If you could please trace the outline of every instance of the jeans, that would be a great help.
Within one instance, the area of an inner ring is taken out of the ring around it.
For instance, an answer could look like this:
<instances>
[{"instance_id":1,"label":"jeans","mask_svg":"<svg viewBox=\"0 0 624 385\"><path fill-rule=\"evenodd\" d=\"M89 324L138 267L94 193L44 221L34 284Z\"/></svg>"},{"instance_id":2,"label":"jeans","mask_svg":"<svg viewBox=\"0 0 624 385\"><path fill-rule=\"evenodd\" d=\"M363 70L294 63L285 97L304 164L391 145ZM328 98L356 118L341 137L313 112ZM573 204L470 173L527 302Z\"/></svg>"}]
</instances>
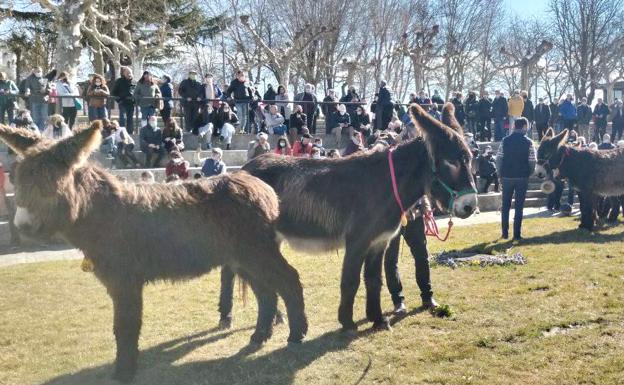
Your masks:
<instances>
[{"instance_id":1,"label":"jeans","mask_svg":"<svg viewBox=\"0 0 624 385\"><path fill-rule=\"evenodd\" d=\"M567 201L570 206L572 206L574 203L575 189L574 191L573 185L568 179L568 197Z\"/></svg>"},{"instance_id":2,"label":"jeans","mask_svg":"<svg viewBox=\"0 0 624 385\"><path fill-rule=\"evenodd\" d=\"M414 259L415 267L416 281L421 293L421 297L423 301L431 301L433 294L430 281L430 271L428 259L427 242L424 227L424 220L422 215L413 221L409 221L407 226L401 229L401 233L391 240L385 253L384 262L386 280L387 286L395 306L403 302L404 298L402 291L403 289L398 269L399 250L401 234L409 247Z\"/></svg>"},{"instance_id":3,"label":"jeans","mask_svg":"<svg viewBox=\"0 0 624 385\"><path fill-rule=\"evenodd\" d=\"M124 104L118 103L119 113L119 124L121 127L125 127L129 134L133 135L134 127L134 104Z\"/></svg>"},{"instance_id":4,"label":"jeans","mask_svg":"<svg viewBox=\"0 0 624 385\"><path fill-rule=\"evenodd\" d=\"M624 130L624 125L621 124L623 123L612 123L612 127L611 140L612 143L616 142L622 139L622 135Z\"/></svg>"},{"instance_id":5,"label":"jeans","mask_svg":"<svg viewBox=\"0 0 624 385\"><path fill-rule=\"evenodd\" d=\"M491 141L492 137L491 133L490 124L491 119L489 118L480 118L477 122L478 140L483 141Z\"/></svg>"},{"instance_id":6,"label":"jeans","mask_svg":"<svg viewBox=\"0 0 624 385\"><path fill-rule=\"evenodd\" d=\"M506 135L504 127L504 118L495 118L494 121L495 126L494 141L498 142L502 140Z\"/></svg>"},{"instance_id":7,"label":"jeans","mask_svg":"<svg viewBox=\"0 0 624 385\"><path fill-rule=\"evenodd\" d=\"M481 193L488 193L489 188L490 184L494 183L494 191L497 192L499 191L499 187L498 176L496 172L490 175L482 175L481 178L483 181L482 189Z\"/></svg>"},{"instance_id":8,"label":"jeans","mask_svg":"<svg viewBox=\"0 0 624 385\"><path fill-rule=\"evenodd\" d=\"M68 125L71 131L72 130L75 123L75 122L77 114L77 110L76 107L63 107L62 110L62 115Z\"/></svg>"},{"instance_id":9,"label":"jeans","mask_svg":"<svg viewBox=\"0 0 624 385\"><path fill-rule=\"evenodd\" d=\"M165 151L163 146L161 146L157 149L149 147L144 151L145 155L145 168L159 167L162 159L165 155Z\"/></svg>"},{"instance_id":10,"label":"jeans","mask_svg":"<svg viewBox=\"0 0 624 385\"><path fill-rule=\"evenodd\" d=\"M514 238L521 238L521 228L523 216L523 209L528 187L528 178L502 178L502 224L502 233L503 237L508 237L509 223L509 214L511 206L512 197L515 197L515 203L514 208L515 210L513 228Z\"/></svg>"},{"instance_id":11,"label":"jeans","mask_svg":"<svg viewBox=\"0 0 624 385\"><path fill-rule=\"evenodd\" d=\"M46 123L48 116L48 104L45 102L31 102L31 116L35 124L36 124L40 131L43 131L46 127Z\"/></svg>"},{"instance_id":12,"label":"jeans","mask_svg":"<svg viewBox=\"0 0 624 385\"><path fill-rule=\"evenodd\" d=\"M105 106L99 107L97 107L89 106L89 117L90 121L94 120L103 119L107 118L107 110Z\"/></svg>"},{"instance_id":13,"label":"jeans","mask_svg":"<svg viewBox=\"0 0 624 385\"><path fill-rule=\"evenodd\" d=\"M250 133L248 125L249 121L249 103L247 102L237 102L236 105L237 112L237 116L239 120L240 125L240 129L246 133Z\"/></svg>"},{"instance_id":14,"label":"jeans","mask_svg":"<svg viewBox=\"0 0 624 385\"><path fill-rule=\"evenodd\" d=\"M9 124L13 122L14 116L13 101L0 105L0 122L3 124L7 124L5 120L5 112L8 119L8 124Z\"/></svg>"},{"instance_id":15,"label":"jeans","mask_svg":"<svg viewBox=\"0 0 624 385\"><path fill-rule=\"evenodd\" d=\"M141 118L142 120L146 120L150 117L155 115L155 110L156 110L154 106L141 106L140 109L141 114Z\"/></svg>"}]
</instances>

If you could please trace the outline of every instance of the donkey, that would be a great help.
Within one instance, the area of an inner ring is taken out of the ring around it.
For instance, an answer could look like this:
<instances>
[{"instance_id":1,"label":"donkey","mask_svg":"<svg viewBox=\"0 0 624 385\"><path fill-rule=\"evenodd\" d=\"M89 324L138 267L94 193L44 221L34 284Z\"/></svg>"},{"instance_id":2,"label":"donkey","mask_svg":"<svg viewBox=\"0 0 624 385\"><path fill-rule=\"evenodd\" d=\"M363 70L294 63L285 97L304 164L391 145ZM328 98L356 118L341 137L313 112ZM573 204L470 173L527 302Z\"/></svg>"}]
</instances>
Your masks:
<instances>
[{"instance_id":1,"label":"donkey","mask_svg":"<svg viewBox=\"0 0 624 385\"><path fill-rule=\"evenodd\" d=\"M403 214L425 194L429 195L444 209L461 218L469 217L477 206L477 196L470 165L472 156L463 139L463 132L454 117L452 103L445 106L445 118L454 129L434 119L419 106L414 104L410 108L412 119L423 135L397 147L339 159L315 159L284 157L269 154L258 157L243 166L244 170L270 184L280 197L280 214L277 227L279 235L285 238L292 248L305 252L316 253L345 247L341 281L341 296L338 319L344 330L357 330L353 315L354 298L360 283L360 275L363 265L367 295L366 314L374 329L389 329L389 322L382 314L380 299L383 254L389 242L399 232ZM230 327L231 320L233 273L225 267L222 271L222 289L219 309L221 313L220 327Z\"/></svg>"},{"instance_id":2,"label":"donkey","mask_svg":"<svg viewBox=\"0 0 624 385\"><path fill-rule=\"evenodd\" d=\"M261 343L271 337L278 293L286 304L290 329L289 342L301 342L307 331L302 288L297 271L287 263L280 252L275 226L279 211L277 196L270 186L245 172L178 184L125 184L99 167L86 162L90 153L100 145L102 122L96 121L88 128L67 139L57 142L41 138L26 130L0 126L0 138L24 158L17 164L15 184L17 209L15 223L19 230L31 236L44 237L58 233L70 243L83 251L95 275L107 289L114 306L114 331L117 347L114 378L123 381L130 381L136 373L138 353L138 341L142 319L142 291L145 284L158 280L179 281L199 276L218 266L226 266L240 275L249 283L258 301L258 319L251 343Z\"/></svg>"},{"instance_id":3,"label":"donkey","mask_svg":"<svg viewBox=\"0 0 624 385\"><path fill-rule=\"evenodd\" d=\"M551 127L543 138L538 149L538 159L535 173L540 179L544 179L551 173L560 178L568 178L578 192L581 212L581 221L579 227L592 231L594 227L594 206L596 198L603 197L619 196L624 194L624 149L602 150L594 151L587 149L581 149L567 144L568 132L567 128L556 136Z\"/></svg>"}]
</instances>

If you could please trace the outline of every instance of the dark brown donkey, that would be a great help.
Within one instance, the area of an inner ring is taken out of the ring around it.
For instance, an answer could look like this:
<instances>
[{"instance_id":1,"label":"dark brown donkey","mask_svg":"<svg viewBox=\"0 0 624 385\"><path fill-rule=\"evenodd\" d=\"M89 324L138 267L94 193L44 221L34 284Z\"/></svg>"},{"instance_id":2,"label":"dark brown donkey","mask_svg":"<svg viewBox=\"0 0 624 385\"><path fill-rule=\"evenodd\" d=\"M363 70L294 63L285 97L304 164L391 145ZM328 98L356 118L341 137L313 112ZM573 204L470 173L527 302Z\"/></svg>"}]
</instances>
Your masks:
<instances>
[{"instance_id":1,"label":"dark brown donkey","mask_svg":"<svg viewBox=\"0 0 624 385\"><path fill-rule=\"evenodd\" d=\"M388 321L383 317L380 301L382 257L388 243L399 231L402 212L394 195L389 160L391 154L394 165L398 196L404 209L411 208L425 193L437 201L442 208L461 218L469 217L477 206L477 198L471 171L471 154L464 141L460 126L452 119L454 130L434 119L418 105L412 105L409 112L423 136L398 146L393 152L389 150L372 152L340 159L326 159L322 160L265 155L254 159L245 165L242 169L265 181L275 189L280 198L280 214L278 222L278 231L294 249L315 253L345 247L341 283L341 297L338 318L344 329L354 331L357 327L353 320L353 302L360 283L360 276L363 264L367 294L366 315L375 328L388 328ZM227 269L223 269L220 307L222 327L229 327L231 320L233 274ZM453 116L452 105L446 105L445 116Z\"/></svg>"},{"instance_id":2,"label":"dark brown donkey","mask_svg":"<svg viewBox=\"0 0 624 385\"><path fill-rule=\"evenodd\" d=\"M535 173L539 178L543 179L554 172L558 178L567 178L578 192L579 196L581 215L580 227L592 231L594 226L594 207L597 197L612 197L624 195L624 149L600 150L581 149L567 144L568 133L567 129L555 136L553 129L549 129L543 138L538 149L538 160Z\"/></svg>"},{"instance_id":3,"label":"dark brown donkey","mask_svg":"<svg viewBox=\"0 0 624 385\"><path fill-rule=\"evenodd\" d=\"M136 372L139 336L142 316L142 291L145 284L158 280L179 281L202 275L217 266L227 266L248 281L258 300L258 315L256 329L251 339L252 343L261 343L271 336L278 292L285 302L290 323L289 341L300 342L307 331L302 288L297 271L286 262L280 252L275 227L278 210L277 196L270 186L245 172L179 184L125 184L99 167L86 163L89 154L100 145L101 124L98 120L90 128L59 142L42 139L28 131L0 126L0 138L23 157L16 169L16 226L24 232L41 238L57 232L82 251L92 266L95 276L103 283L112 299L114 308L114 330L117 346L114 378L124 381L131 380Z\"/></svg>"}]
</instances>

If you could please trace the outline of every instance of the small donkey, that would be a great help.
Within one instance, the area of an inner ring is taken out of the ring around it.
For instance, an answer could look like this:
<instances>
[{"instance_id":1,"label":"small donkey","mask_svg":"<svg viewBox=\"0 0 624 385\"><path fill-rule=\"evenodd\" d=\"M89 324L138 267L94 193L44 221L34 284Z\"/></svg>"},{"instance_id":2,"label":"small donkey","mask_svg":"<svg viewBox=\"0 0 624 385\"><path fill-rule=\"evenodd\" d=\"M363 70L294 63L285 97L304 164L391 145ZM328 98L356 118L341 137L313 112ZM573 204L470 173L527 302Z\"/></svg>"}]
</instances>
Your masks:
<instances>
[{"instance_id":1,"label":"small donkey","mask_svg":"<svg viewBox=\"0 0 624 385\"><path fill-rule=\"evenodd\" d=\"M86 162L89 154L98 147L101 139L101 121L95 121L91 127L59 142L44 139L28 131L0 126L0 138L23 158L16 167L16 210L15 223L19 230L31 236L44 237L57 233L84 252L86 261L91 263L95 275L107 289L114 305L114 330L117 346L114 379L130 382L136 373L139 337L142 315L142 290L146 283L161 280L177 281L199 276L218 266L226 266L241 275L250 285L258 301L258 315L256 329L251 338L251 343L261 343L271 337L278 293L286 304L290 329L289 342L300 342L306 334L308 325L304 311L303 291L297 271L287 263L280 252L275 230L275 222L278 216L278 199L273 189L259 179L244 172L179 184L125 184L102 169Z\"/></svg>"}]
</instances>

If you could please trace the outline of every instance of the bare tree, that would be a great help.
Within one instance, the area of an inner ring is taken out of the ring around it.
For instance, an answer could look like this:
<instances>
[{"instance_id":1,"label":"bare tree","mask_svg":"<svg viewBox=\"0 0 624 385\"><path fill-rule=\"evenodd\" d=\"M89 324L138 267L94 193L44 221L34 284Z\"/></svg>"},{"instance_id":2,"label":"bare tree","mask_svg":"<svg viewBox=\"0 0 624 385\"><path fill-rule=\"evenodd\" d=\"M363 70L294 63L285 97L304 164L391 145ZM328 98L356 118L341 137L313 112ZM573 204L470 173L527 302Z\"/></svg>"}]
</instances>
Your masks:
<instances>
[{"instance_id":1,"label":"bare tree","mask_svg":"<svg viewBox=\"0 0 624 385\"><path fill-rule=\"evenodd\" d=\"M623 0L550 0L549 7L552 17L553 28L555 32L555 42L562 54L563 63L566 69L577 98L588 96L588 91L591 99L600 80L610 75L601 72L609 69L607 63L611 61L614 56L622 56L622 43L624 42L622 32Z\"/></svg>"}]
</instances>

